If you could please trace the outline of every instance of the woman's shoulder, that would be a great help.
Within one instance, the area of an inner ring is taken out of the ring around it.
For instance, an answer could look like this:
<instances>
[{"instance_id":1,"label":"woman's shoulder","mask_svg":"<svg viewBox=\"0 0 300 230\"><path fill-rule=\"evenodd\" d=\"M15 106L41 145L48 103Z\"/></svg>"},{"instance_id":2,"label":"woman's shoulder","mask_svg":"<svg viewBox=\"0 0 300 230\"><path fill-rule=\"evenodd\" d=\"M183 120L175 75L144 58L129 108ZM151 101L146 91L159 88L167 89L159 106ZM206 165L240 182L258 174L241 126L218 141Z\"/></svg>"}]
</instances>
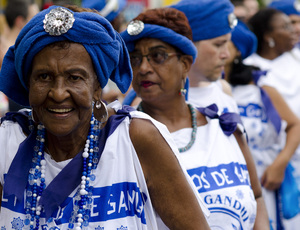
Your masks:
<instances>
[{"instance_id":1,"label":"woman's shoulder","mask_svg":"<svg viewBox=\"0 0 300 230\"><path fill-rule=\"evenodd\" d=\"M18 149L20 144L26 139L26 136L22 129L22 128L17 121L9 120L3 120L0 126L0 147L1 145L0 152L1 159L0 162L0 184L3 182L1 177L8 169Z\"/></svg>"},{"instance_id":2,"label":"woman's shoulder","mask_svg":"<svg viewBox=\"0 0 300 230\"><path fill-rule=\"evenodd\" d=\"M27 137L22 128L22 127L26 125L25 122L25 117L23 122L22 119L23 121L22 115L18 115L20 114L16 115L21 117L16 118L14 115L8 114L7 115L1 118L0 127L0 140L2 140L5 138L3 137L12 136L19 136L23 138ZM21 124L22 123L24 124Z\"/></svg>"},{"instance_id":3,"label":"woman's shoulder","mask_svg":"<svg viewBox=\"0 0 300 230\"><path fill-rule=\"evenodd\" d=\"M131 136L137 138L142 138L146 137L151 138L152 135L160 134L157 128L150 119L141 118L137 117L134 117L130 123L130 128L129 128Z\"/></svg>"}]
</instances>

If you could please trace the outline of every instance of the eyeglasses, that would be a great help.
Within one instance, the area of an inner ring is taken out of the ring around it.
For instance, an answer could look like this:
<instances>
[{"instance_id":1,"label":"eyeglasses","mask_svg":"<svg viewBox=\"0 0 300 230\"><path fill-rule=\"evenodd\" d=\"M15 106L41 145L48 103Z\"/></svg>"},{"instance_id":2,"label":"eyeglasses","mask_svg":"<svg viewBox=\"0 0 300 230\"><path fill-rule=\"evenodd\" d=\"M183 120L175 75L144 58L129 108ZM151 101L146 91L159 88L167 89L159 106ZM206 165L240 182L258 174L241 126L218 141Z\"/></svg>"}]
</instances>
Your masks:
<instances>
[{"instance_id":1,"label":"eyeglasses","mask_svg":"<svg viewBox=\"0 0 300 230\"><path fill-rule=\"evenodd\" d=\"M170 57L178 55L178 56L182 54L176 53L167 53L163 51L159 51L155 50L156 51L150 51L147 55L143 55L139 53L131 53L130 56L131 66L133 67L137 67L141 65L144 56L145 57L146 57L149 63L153 66L161 65Z\"/></svg>"}]
</instances>

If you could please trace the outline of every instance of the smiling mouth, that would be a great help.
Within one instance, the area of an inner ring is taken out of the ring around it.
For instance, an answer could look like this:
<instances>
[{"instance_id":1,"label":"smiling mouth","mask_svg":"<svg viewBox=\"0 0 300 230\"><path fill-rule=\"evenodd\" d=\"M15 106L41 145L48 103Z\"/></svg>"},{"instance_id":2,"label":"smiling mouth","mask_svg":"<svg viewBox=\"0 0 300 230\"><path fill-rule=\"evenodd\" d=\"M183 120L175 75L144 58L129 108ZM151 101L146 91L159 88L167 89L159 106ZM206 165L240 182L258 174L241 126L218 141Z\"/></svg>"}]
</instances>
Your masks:
<instances>
[{"instance_id":1,"label":"smiling mouth","mask_svg":"<svg viewBox=\"0 0 300 230\"><path fill-rule=\"evenodd\" d=\"M153 85L154 85L154 83L149 81L142 81L141 84L142 87L147 88Z\"/></svg>"},{"instance_id":2,"label":"smiling mouth","mask_svg":"<svg viewBox=\"0 0 300 230\"><path fill-rule=\"evenodd\" d=\"M52 113L55 113L62 114L71 112L73 109L52 109L48 108L48 111Z\"/></svg>"}]
</instances>

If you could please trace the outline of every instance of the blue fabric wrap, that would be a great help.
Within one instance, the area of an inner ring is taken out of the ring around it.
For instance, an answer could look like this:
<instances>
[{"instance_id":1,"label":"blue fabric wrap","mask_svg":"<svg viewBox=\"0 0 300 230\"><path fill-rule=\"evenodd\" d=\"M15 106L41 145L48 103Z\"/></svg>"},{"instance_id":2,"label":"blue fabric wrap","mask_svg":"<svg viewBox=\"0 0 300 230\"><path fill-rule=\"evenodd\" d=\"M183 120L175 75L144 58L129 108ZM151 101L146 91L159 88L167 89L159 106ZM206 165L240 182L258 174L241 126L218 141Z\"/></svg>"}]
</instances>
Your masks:
<instances>
[{"instance_id":1,"label":"blue fabric wrap","mask_svg":"<svg viewBox=\"0 0 300 230\"><path fill-rule=\"evenodd\" d=\"M197 108L199 112L208 117L211 119L218 119L219 121L220 126L223 132L226 136L229 136L234 133L236 129L238 124L239 124L243 125L239 114L235 113L223 113L222 115L218 115L218 108L216 104L212 104L206 107L201 107Z\"/></svg>"},{"instance_id":2,"label":"blue fabric wrap","mask_svg":"<svg viewBox=\"0 0 300 230\"><path fill-rule=\"evenodd\" d=\"M233 13L234 7L229 0L182 0L176 4L169 6L175 8L185 13L185 14L188 19L193 32L193 41L198 41L203 40L210 39L224 35L232 31L228 19L228 14Z\"/></svg>"},{"instance_id":3,"label":"blue fabric wrap","mask_svg":"<svg viewBox=\"0 0 300 230\"><path fill-rule=\"evenodd\" d=\"M94 9L98 11L101 11L105 7L108 2L109 1L103 0L82 0L82 7L87 8ZM118 7L109 13L105 18L111 22L112 21L116 18L125 7L127 3L127 0L118 0Z\"/></svg>"},{"instance_id":4,"label":"blue fabric wrap","mask_svg":"<svg viewBox=\"0 0 300 230\"><path fill-rule=\"evenodd\" d=\"M295 6L296 2L295 0L273 0L268 6L268 7L273 8L279 10L288 15L294 14L296 15L300 15L300 13L296 8Z\"/></svg>"},{"instance_id":5,"label":"blue fabric wrap","mask_svg":"<svg viewBox=\"0 0 300 230\"><path fill-rule=\"evenodd\" d=\"M185 54L190 55L193 57L193 62L194 62L197 56L197 50L192 41L186 37L177 33L171 29L162 26L151 24L144 24L144 28L142 32L137 35L129 35L127 31L127 30L121 32L121 36L124 40L126 44L129 51L130 52L134 51L135 46L135 42L143 38L155 38L167 43L177 48Z\"/></svg>"},{"instance_id":6,"label":"blue fabric wrap","mask_svg":"<svg viewBox=\"0 0 300 230\"><path fill-rule=\"evenodd\" d=\"M274 127L278 135L280 133L281 129L281 118L278 112L274 106L270 98L265 90L260 87L261 99L263 104L265 108L266 113L269 120L270 120ZM259 82L260 77L266 75L267 71L257 70L252 72L252 77L254 81L254 82L257 86L258 80Z\"/></svg>"},{"instance_id":7,"label":"blue fabric wrap","mask_svg":"<svg viewBox=\"0 0 300 230\"><path fill-rule=\"evenodd\" d=\"M232 36L231 39L234 44L236 47L241 53L242 59L244 59L251 55L252 53L256 52L257 46L257 39L254 33L248 28L246 24L239 20L237 25L232 32Z\"/></svg>"},{"instance_id":8,"label":"blue fabric wrap","mask_svg":"<svg viewBox=\"0 0 300 230\"><path fill-rule=\"evenodd\" d=\"M58 6L53 6L39 13L22 29L18 37L14 46L10 47L4 58L0 75L0 91L4 92L7 96L19 104L29 106L28 95L28 74L30 70L32 61L36 54L48 45L57 42L67 40L73 42L82 44L90 55L99 81L102 88L104 88L109 78L116 83L122 93L126 92L131 83L132 77L132 73L129 55L124 42L120 35L115 31L109 22L103 17L95 13L85 12L78 13L74 12L75 20L73 26L68 32L58 36L50 36L43 28L43 22L45 15Z\"/></svg>"}]
</instances>

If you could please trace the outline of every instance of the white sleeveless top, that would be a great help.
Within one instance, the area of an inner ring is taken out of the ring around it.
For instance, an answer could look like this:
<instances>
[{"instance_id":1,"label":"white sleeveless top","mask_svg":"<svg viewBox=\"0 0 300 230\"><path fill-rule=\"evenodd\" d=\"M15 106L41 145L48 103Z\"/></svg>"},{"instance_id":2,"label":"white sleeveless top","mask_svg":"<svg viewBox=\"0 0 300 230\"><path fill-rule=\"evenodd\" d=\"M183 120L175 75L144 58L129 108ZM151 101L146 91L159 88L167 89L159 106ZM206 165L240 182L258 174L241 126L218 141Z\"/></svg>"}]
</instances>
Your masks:
<instances>
[{"instance_id":1,"label":"white sleeveless top","mask_svg":"<svg viewBox=\"0 0 300 230\"><path fill-rule=\"evenodd\" d=\"M190 103L196 106L197 107L205 107L210 105L214 103L218 106L219 110L219 115L226 112L233 112L238 113L238 109L236 103L233 98L228 95L222 90L222 86L216 82L211 82L208 86L200 87L190 87L189 90L188 99L188 103Z\"/></svg>"},{"instance_id":2,"label":"white sleeveless top","mask_svg":"<svg viewBox=\"0 0 300 230\"><path fill-rule=\"evenodd\" d=\"M91 214L89 220L89 224L85 229L133 229L137 230L146 229L156 230L161 229L168 229L164 224L153 208L141 166L129 135L129 125L131 120L127 116L111 135L107 139L101 158L95 172L96 178L90 185L94 187L91 206ZM0 153L1 157L0 166L0 182L3 186L5 176L21 142L26 138L19 125L11 121L5 121L0 127ZM24 204L16 201L14 196L6 197L3 193L0 217L0 229L29 229L29 225L25 221L25 215ZM56 210L53 219L52 217L46 222L42 215L40 222L40 228L52 230L57 229L63 230L68 229L68 223L73 209L74 195L77 189L66 199L63 205ZM166 127L143 113L135 111L130 113L131 117L137 118L148 119L154 124L170 146L174 153L178 154L178 151ZM47 154L44 155L47 162L46 173L46 185L65 167L70 160L60 162L56 162ZM203 211L205 215L210 215L198 194L193 184L185 170L183 170L197 197ZM50 176L50 169L52 173Z\"/></svg>"},{"instance_id":3,"label":"white sleeveless top","mask_svg":"<svg viewBox=\"0 0 300 230\"><path fill-rule=\"evenodd\" d=\"M293 112L300 118L300 105L299 101L300 91L300 79L299 75L300 71L300 59L296 58L296 56L291 52L287 52L276 59L275 59L273 63L272 68L265 77L261 77L258 83L259 86L267 85L273 87L278 90L278 91L283 97Z\"/></svg>"},{"instance_id":4,"label":"white sleeveless top","mask_svg":"<svg viewBox=\"0 0 300 230\"><path fill-rule=\"evenodd\" d=\"M278 136L273 124L267 118L265 108L261 99L260 88L254 85L245 85L233 87L232 93L234 98L237 102L240 113L241 118L246 130L248 137L248 143L256 165L257 169L258 176L260 179L262 175L267 166L273 163L273 162L283 147L285 143L286 135L285 130L286 126L286 122L282 120L281 130Z\"/></svg>"},{"instance_id":5,"label":"white sleeveless top","mask_svg":"<svg viewBox=\"0 0 300 230\"><path fill-rule=\"evenodd\" d=\"M272 64L273 60L266 59L260 56L256 53L254 53L245 59L243 61L244 64L249 65L255 66L261 69L262 70L268 70L272 68Z\"/></svg>"},{"instance_id":6,"label":"white sleeveless top","mask_svg":"<svg viewBox=\"0 0 300 230\"><path fill-rule=\"evenodd\" d=\"M198 191L211 213L208 219L209 226L212 230L227 229L252 229L256 218L256 201L253 192L251 188L249 175L244 157L234 136L226 136L221 129L219 124L219 120L207 118L208 124L198 127L195 142L189 150L180 154L182 163L188 172L195 184ZM174 140L179 148L186 146L189 140L192 130L191 128L185 128L171 133Z\"/></svg>"}]
</instances>

